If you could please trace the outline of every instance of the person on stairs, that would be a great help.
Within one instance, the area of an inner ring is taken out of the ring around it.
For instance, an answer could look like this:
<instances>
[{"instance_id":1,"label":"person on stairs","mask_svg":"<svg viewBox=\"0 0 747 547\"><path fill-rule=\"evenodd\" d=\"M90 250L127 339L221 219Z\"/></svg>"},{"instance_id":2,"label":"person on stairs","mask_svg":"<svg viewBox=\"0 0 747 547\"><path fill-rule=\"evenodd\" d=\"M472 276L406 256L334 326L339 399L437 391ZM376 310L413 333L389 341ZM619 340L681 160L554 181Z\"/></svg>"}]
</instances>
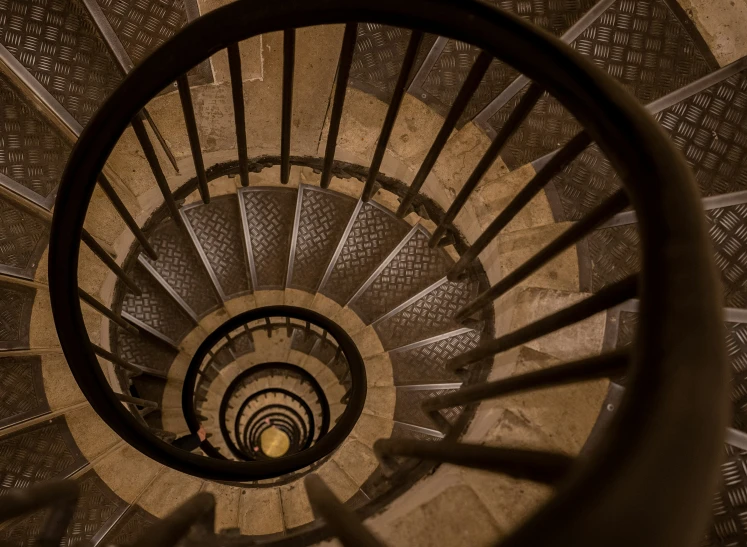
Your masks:
<instances>
[{"instance_id":1,"label":"person on stairs","mask_svg":"<svg viewBox=\"0 0 747 547\"><path fill-rule=\"evenodd\" d=\"M198 448L201 443L206 439L206 432L202 426L200 426L199 430L195 433L188 434L176 439L172 442L172 446L191 452Z\"/></svg>"}]
</instances>

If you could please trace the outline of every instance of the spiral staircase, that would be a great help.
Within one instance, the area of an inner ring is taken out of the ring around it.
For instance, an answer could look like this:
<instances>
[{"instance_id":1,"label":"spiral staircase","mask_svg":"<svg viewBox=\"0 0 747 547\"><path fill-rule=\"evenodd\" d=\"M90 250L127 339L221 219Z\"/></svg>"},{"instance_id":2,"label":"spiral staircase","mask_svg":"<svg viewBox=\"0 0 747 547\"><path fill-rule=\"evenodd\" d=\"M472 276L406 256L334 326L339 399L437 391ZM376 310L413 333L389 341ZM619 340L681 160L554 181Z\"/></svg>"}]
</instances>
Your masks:
<instances>
[{"instance_id":1,"label":"spiral staircase","mask_svg":"<svg viewBox=\"0 0 747 547\"><path fill-rule=\"evenodd\" d=\"M747 435L744 405L747 326L744 245L747 210L747 41L713 31L713 22L747 15L741 4L710 9L664 0L493 1L458 5L440 0L288 2L275 6L244 0L11 0L0 3L0 473L0 540L9 545L314 545L746 545Z\"/></svg>"}]
</instances>

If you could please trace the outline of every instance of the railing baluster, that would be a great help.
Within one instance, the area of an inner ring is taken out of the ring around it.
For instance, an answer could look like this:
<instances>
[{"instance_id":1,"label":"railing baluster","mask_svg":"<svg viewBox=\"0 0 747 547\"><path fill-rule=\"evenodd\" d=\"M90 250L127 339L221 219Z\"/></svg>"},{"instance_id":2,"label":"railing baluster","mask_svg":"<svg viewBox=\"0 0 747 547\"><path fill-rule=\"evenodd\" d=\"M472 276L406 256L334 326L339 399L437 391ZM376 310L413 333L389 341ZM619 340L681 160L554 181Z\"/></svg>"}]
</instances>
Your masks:
<instances>
[{"instance_id":1,"label":"railing baluster","mask_svg":"<svg viewBox=\"0 0 747 547\"><path fill-rule=\"evenodd\" d=\"M416 60L418 51L423 38L423 32L413 30L411 35L398 78L376 147L365 186L361 198L363 202L369 201L373 194L376 181L387 146L406 90L407 84Z\"/></svg>"},{"instance_id":2,"label":"railing baluster","mask_svg":"<svg viewBox=\"0 0 747 547\"><path fill-rule=\"evenodd\" d=\"M338 69L329 129L320 184L321 188L328 188L331 178L332 167L334 160L340 123L342 115L352 61L355 49L358 27L357 23L348 23L345 28Z\"/></svg>"},{"instance_id":3,"label":"railing baluster","mask_svg":"<svg viewBox=\"0 0 747 547\"><path fill-rule=\"evenodd\" d=\"M138 114L131 122L134 131L148 162L155 179L163 197L168 210L175 223L179 226L183 226L183 221L164 174L152 143L148 137L147 132L142 120Z\"/></svg>"},{"instance_id":4,"label":"railing baluster","mask_svg":"<svg viewBox=\"0 0 747 547\"><path fill-rule=\"evenodd\" d=\"M142 292L135 282L124 271L108 252L84 229L81 235L82 240L89 248L115 275L119 279L126 285L127 285L134 294L140 296Z\"/></svg>"},{"instance_id":5,"label":"railing baluster","mask_svg":"<svg viewBox=\"0 0 747 547\"><path fill-rule=\"evenodd\" d=\"M95 298L79 288L78 292L80 299L113 322L132 334L139 335L139 331L132 325L123 319L120 315L116 314L101 303Z\"/></svg>"},{"instance_id":6,"label":"railing baluster","mask_svg":"<svg viewBox=\"0 0 747 547\"><path fill-rule=\"evenodd\" d=\"M95 354L126 370L138 375L144 374L164 379L167 379L167 374L157 370L143 367L131 363L95 344L91 344L91 347Z\"/></svg>"},{"instance_id":7,"label":"railing baluster","mask_svg":"<svg viewBox=\"0 0 747 547\"><path fill-rule=\"evenodd\" d=\"M555 155L549 161L512 200L486 229L470 248L462 255L447 276L450 281L455 281L461 274L478 256L487 246L542 189L551 179L578 156L591 142L591 138L585 131L577 135ZM447 211L445 219L430 241L431 246L437 242L436 233L444 226L454 220Z\"/></svg>"},{"instance_id":8,"label":"railing baluster","mask_svg":"<svg viewBox=\"0 0 747 547\"><path fill-rule=\"evenodd\" d=\"M396 215L401 218L406 215L427 177L430 173L445 145L452 133L472 97L479 86L493 59L492 55L483 51L476 59L446 117L442 126L402 201Z\"/></svg>"},{"instance_id":9,"label":"railing baluster","mask_svg":"<svg viewBox=\"0 0 747 547\"><path fill-rule=\"evenodd\" d=\"M637 275L631 275L623 280L607 286L595 294L579 302L496 339L487 341L476 348L454 358L446 364L449 370L457 370L470 364L526 343L588 318L633 298L637 297Z\"/></svg>"},{"instance_id":10,"label":"railing baluster","mask_svg":"<svg viewBox=\"0 0 747 547\"><path fill-rule=\"evenodd\" d=\"M579 382L610 377L622 374L627 370L630 360L630 352L626 348L616 351L558 365L553 367L495 381L464 387L456 391L439 396L434 397L423 402L422 407L424 411L429 412L496 398L525 391L542 389Z\"/></svg>"},{"instance_id":11,"label":"railing baluster","mask_svg":"<svg viewBox=\"0 0 747 547\"><path fill-rule=\"evenodd\" d=\"M469 197L486 173L496 160L505 145L534 107L543 93L542 89L537 83L532 83L495 138L467 180L432 236L430 242L430 247L435 247L440 239L466 203Z\"/></svg>"},{"instance_id":12,"label":"railing baluster","mask_svg":"<svg viewBox=\"0 0 747 547\"><path fill-rule=\"evenodd\" d=\"M595 228L617 213L623 210L629 203L628 197L622 189L616 192L579 221L573 225L540 251L493 286L480 295L456 314L455 319L461 321L467 318L502 295L535 272L563 251L580 240Z\"/></svg>"},{"instance_id":13,"label":"railing baluster","mask_svg":"<svg viewBox=\"0 0 747 547\"><path fill-rule=\"evenodd\" d=\"M284 50L283 55L283 74L282 107L281 150L281 183L286 185L289 181L290 175L290 154L293 89L295 62L295 51L296 33L295 29L284 30L283 37Z\"/></svg>"},{"instance_id":14,"label":"railing baluster","mask_svg":"<svg viewBox=\"0 0 747 547\"><path fill-rule=\"evenodd\" d=\"M238 43L234 43L227 48L232 91L232 95L236 132L240 179L242 187L247 187L249 183L248 172L248 162L247 143L243 81L240 48Z\"/></svg>"},{"instance_id":15,"label":"railing baluster","mask_svg":"<svg viewBox=\"0 0 747 547\"><path fill-rule=\"evenodd\" d=\"M192 155L197 177L198 187L203 203L208 204L210 201L210 197L204 164L199 136L191 93L188 79L186 73L177 79L177 84Z\"/></svg>"},{"instance_id":16,"label":"railing baluster","mask_svg":"<svg viewBox=\"0 0 747 547\"><path fill-rule=\"evenodd\" d=\"M107 178L101 172L97 180L100 187L130 230L141 245L146 253L154 260L158 260L158 255L137 223L131 215L126 207L123 203Z\"/></svg>"},{"instance_id":17,"label":"railing baluster","mask_svg":"<svg viewBox=\"0 0 747 547\"><path fill-rule=\"evenodd\" d=\"M553 484L566 477L574 463L573 459L565 454L460 443L407 440L403 439L379 439L374 444L374 451L387 472L386 466L391 471L391 456L402 456L446 463L504 474L519 479L524 479L547 484Z\"/></svg>"},{"instance_id":18,"label":"railing baluster","mask_svg":"<svg viewBox=\"0 0 747 547\"><path fill-rule=\"evenodd\" d=\"M115 394L119 401L139 406L146 408L150 408L157 409L161 406L156 402L139 398L124 394L120 393Z\"/></svg>"},{"instance_id":19,"label":"railing baluster","mask_svg":"<svg viewBox=\"0 0 747 547\"><path fill-rule=\"evenodd\" d=\"M332 491L328 488L322 479L317 474L312 474L303 479L306 489L310 505L315 516L324 520L344 547L384 547L362 523L354 513L342 504Z\"/></svg>"},{"instance_id":20,"label":"railing baluster","mask_svg":"<svg viewBox=\"0 0 747 547\"><path fill-rule=\"evenodd\" d=\"M157 125L146 108L143 108L142 113L152 130L172 166L177 173L179 173L179 168L176 159Z\"/></svg>"}]
</instances>

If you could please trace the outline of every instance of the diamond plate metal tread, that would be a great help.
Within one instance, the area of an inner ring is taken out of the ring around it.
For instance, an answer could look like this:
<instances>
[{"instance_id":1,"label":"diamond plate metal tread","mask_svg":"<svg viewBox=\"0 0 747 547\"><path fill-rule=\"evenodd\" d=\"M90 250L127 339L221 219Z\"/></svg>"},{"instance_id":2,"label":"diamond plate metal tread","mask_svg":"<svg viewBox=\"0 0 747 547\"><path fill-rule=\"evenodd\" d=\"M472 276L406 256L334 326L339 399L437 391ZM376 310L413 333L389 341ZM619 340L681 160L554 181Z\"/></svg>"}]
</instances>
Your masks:
<instances>
[{"instance_id":1,"label":"diamond plate metal tread","mask_svg":"<svg viewBox=\"0 0 747 547\"><path fill-rule=\"evenodd\" d=\"M96 0L107 20L135 65L137 65L181 29L188 21L185 3L192 6L193 11L200 11L195 0ZM205 61L188 72L191 85L209 84L214 81L209 61Z\"/></svg>"},{"instance_id":2,"label":"diamond plate metal tread","mask_svg":"<svg viewBox=\"0 0 747 547\"><path fill-rule=\"evenodd\" d=\"M159 340L144 333L134 335L113 324L112 328L116 330L116 345L114 349L115 353L127 362L167 373L178 353L175 350Z\"/></svg>"},{"instance_id":3,"label":"diamond plate metal tread","mask_svg":"<svg viewBox=\"0 0 747 547\"><path fill-rule=\"evenodd\" d=\"M314 346L319 339L319 337L314 330L307 335L305 329L294 329L291 339L291 349L306 354L310 354Z\"/></svg>"},{"instance_id":4,"label":"diamond plate metal tread","mask_svg":"<svg viewBox=\"0 0 747 547\"><path fill-rule=\"evenodd\" d=\"M721 274L724 296L724 303L726 307L747 308L747 257L744 252L747 245L747 205L738 205L730 207L706 211L709 235L713 244L715 260Z\"/></svg>"},{"instance_id":5,"label":"diamond plate metal tread","mask_svg":"<svg viewBox=\"0 0 747 547\"><path fill-rule=\"evenodd\" d=\"M218 350L210 360L210 362L218 371L223 370L227 366L231 364L235 359L231 352L230 346L226 344Z\"/></svg>"},{"instance_id":6,"label":"diamond plate metal tread","mask_svg":"<svg viewBox=\"0 0 747 547\"><path fill-rule=\"evenodd\" d=\"M8 0L0 4L0 41L14 56L70 113L80 124L84 126L121 81L121 76L96 28L79 0Z\"/></svg>"},{"instance_id":7,"label":"diamond plate metal tread","mask_svg":"<svg viewBox=\"0 0 747 547\"><path fill-rule=\"evenodd\" d=\"M655 116L674 143L682 152L693 170L702 195L709 196L739 191L747 189L747 72L743 71L659 113ZM620 187L619 179L606 158L596 146L592 146L570 165L554 182L562 203L565 220L577 220Z\"/></svg>"},{"instance_id":8,"label":"diamond plate metal tread","mask_svg":"<svg viewBox=\"0 0 747 547\"><path fill-rule=\"evenodd\" d=\"M636 331L638 324L638 312L631 312L621 311L620 313L618 331L618 335L616 347L619 348L625 347L630 345L635 341Z\"/></svg>"},{"instance_id":9,"label":"diamond plate metal tread","mask_svg":"<svg viewBox=\"0 0 747 547\"><path fill-rule=\"evenodd\" d=\"M732 369L731 386L731 398L733 405L733 419L732 423L734 428L747 432L747 324L741 323L725 323L726 333L726 347Z\"/></svg>"},{"instance_id":10,"label":"diamond plate metal tread","mask_svg":"<svg viewBox=\"0 0 747 547\"><path fill-rule=\"evenodd\" d=\"M47 245L49 237L49 227L37 218L9 201L0 198L0 268L4 266L26 277L32 278L41 257ZM0 143L4 137L0 136ZM0 150L0 163L2 154Z\"/></svg>"},{"instance_id":11,"label":"diamond plate metal tread","mask_svg":"<svg viewBox=\"0 0 747 547\"><path fill-rule=\"evenodd\" d=\"M388 103L394 90L411 33L405 29L372 23L359 23L357 41L350 72L349 85L367 93L374 95L382 101ZM437 37L430 35L425 35L419 51L418 59L413 69L415 75Z\"/></svg>"},{"instance_id":12,"label":"diamond plate metal tread","mask_svg":"<svg viewBox=\"0 0 747 547\"><path fill-rule=\"evenodd\" d=\"M141 539L149 528L160 520L148 512L138 505L129 508L104 539L103 545L129 545Z\"/></svg>"},{"instance_id":13,"label":"diamond plate metal tread","mask_svg":"<svg viewBox=\"0 0 747 547\"><path fill-rule=\"evenodd\" d=\"M445 276L454 263L442 248L429 248L428 243L430 236L425 229L416 231L413 235L379 274L373 280L363 293L356 297L348 306L357 313L365 323L369 324Z\"/></svg>"},{"instance_id":14,"label":"diamond plate metal tread","mask_svg":"<svg viewBox=\"0 0 747 547\"><path fill-rule=\"evenodd\" d=\"M639 248L640 238L636 224L627 225L597 230L586 236L585 243L588 247L588 258L590 270L590 286L582 286L582 290L595 292L608 285L621 280L640 271L641 267Z\"/></svg>"},{"instance_id":15,"label":"diamond plate metal tread","mask_svg":"<svg viewBox=\"0 0 747 547\"><path fill-rule=\"evenodd\" d=\"M644 104L668 94L705 75L710 71L708 63L683 25L663 0L617 0L603 15L570 45L618 80L623 86ZM507 144L501 155L507 166L512 170L541 157L567 142L581 128L573 117L556 99L545 94L531 113ZM490 118L489 123L496 131L500 129L521 96L523 91Z\"/></svg>"},{"instance_id":16,"label":"diamond plate metal tread","mask_svg":"<svg viewBox=\"0 0 747 547\"><path fill-rule=\"evenodd\" d=\"M122 311L128 313L140 321L148 325L177 344L193 327L192 319L187 316L171 297L154 279L141 263L136 263L129 273L142 292L142 296L136 296L128 292L123 300Z\"/></svg>"},{"instance_id":17,"label":"diamond plate metal tread","mask_svg":"<svg viewBox=\"0 0 747 547\"><path fill-rule=\"evenodd\" d=\"M0 428L8 426L45 413L49 411L49 406L45 395L41 364L41 358L37 356L29 356L27 357L0 357Z\"/></svg>"},{"instance_id":18,"label":"diamond plate metal tread","mask_svg":"<svg viewBox=\"0 0 747 547\"><path fill-rule=\"evenodd\" d=\"M4 75L0 75L0 126L2 130L0 137L0 173L39 195L43 199L50 198L58 185L71 149L57 134L50 125L37 113L32 105L27 102L17 93Z\"/></svg>"},{"instance_id":19,"label":"diamond plate metal tread","mask_svg":"<svg viewBox=\"0 0 747 547\"><path fill-rule=\"evenodd\" d=\"M234 336L233 335L230 343L233 354L237 358L245 354L250 353L255 351L255 348L253 338L250 332L246 331Z\"/></svg>"},{"instance_id":20,"label":"diamond plate metal tread","mask_svg":"<svg viewBox=\"0 0 747 547\"><path fill-rule=\"evenodd\" d=\"M446 369L445 364L451 359L476 347L479 343L481 336L479 332L473 330L412 348L406 348L401 351L393 351L389 353L393 369L393 376L395 385L461 382L462 378L457 374Z\"/></svg>"},{"instance_id":21,"label":"diamond plate metal tread","mask_svg":"<svg viewBox=\"0 0 747 547\"><path fill-rule=\"evenodd\" d=\"M180 297L185 301L198 317L204 316L218 308L220 304L212 288L212 283L199 255L188 235L169 218L152 230L149 235L149 240L160 258L156 261L144 255L145 259Z\"/></svg>"},{"instance_id":22,"label":"diamond plate metal tread","mask_svg":"<svg viewBox=\"0 0 747 547\"><path fill-rule=\"evenodd\" d=\"M713 499L712 522L704 540L701 544L704 547L742 547L747 546L747 524L744 518L744 514L747 509L747 452L732 446L725 445L726 458L721 467L721 487Z\"/></svg>"},{"instance_id":23,"label":"diamond plate metal tread","mask_svg":"<svg viewBox=\"0 0 747 547\"><path fill-rule=\"evenodd\" d=\"M384 347L387 351L458 329L463 326L456 323L452 319L456 312L477 295L478 286L476 282L466 281L462 282L446 282L408 306L389 317L383 319L373 325Z\"/></svg>"},{"instance_id":24,"label":"diamond plate metal tread","mask_svg":"<svg viewBox=\"0 0 747 547\"><path fill-rule=\"evenodd\" d=\"M15 284L0 282L0 349L23 349L29 347L29 331L32 308L36 293L36 289Z\"/></svg>"},{"instance_id":25,"label":"diamond plate metal tread","mask_svg":"<svg viewBox=\"0 0 747 547\"><path fill-rule=\"evenodd\" d=\"M241 192L246 213L246 219L251 242L252 258L256 274L255 289L284 289L292 233L297 195L297 191L289 188L250 188Z\"/></svg>"},{"instance_id":26,"label":"diamond plate metal tread","mask_svg":"<svg viewBox=\"0 0 747 547\"><path fill-rule=\"evenodd\" d=\"M398 386L396 389L396 400L394 416L394 421L430 429L435 429L435 425L422 410L421 404L428 399L456 391L456 389L422 389L424 390L404 389ZM455 423L457 417L462 413L463 406L445 409L441 411L442 415L451 423Z\"/></svg>"},{"instance_id":27,"label":"diamond plate metal tread","mask_svg":"<svg viewBox=\"0 0 747 547\"><path fill-rule=\"evenodd\" d=\"M185 25L187 20L182 0L97 0L109 23L115 31L125 49L135 65L138 64L169 39Z\"/></svg>"},{"instance_id":28,"label":"diamond plate metal tread","mask_svg":"<svg viewBox=\"0 0 747 547\"><path fill-rule=\"evenodd\" d=\"M0 489L25 488L35 483L69 476L87 463L85 459L75 444L64 417L60 416L43 423L18 431L0 439Z\"/></svg>"},{"instance_id":29,"label":"diamond plate metal tread","mask_svg":"<svg viewBox=\"0 0 747 547\"><path fill-rule=\"evenodd\" d=\"M328 278L320 289L321 293L343 306L347 303L359 288L371 275L382 262L402 240L411 227L404 221L397 219L395 215L379 206L369 202L362 205Z\"/></svg>"},{"instance_id":30,"label":"diamond plate metal tread","mask_svg":"<svg viewBox=\"0 0 747 547\"><path fill-rule=\"evenodd\" d=\"M184 212L211 267L224 294L229 297L245 293L251 290L244 242L241 235L242 227L237 198L234 194L214 197L208 205L203 204L193 207L185 208Z\"/></svg>"},{"instance_id":31,"label":"diamond plate metal tread","mask_svg":"<svg viewBox=\"0 0 747 547\"><path fill-rule=\"evenodd\" d=\"M449 40L434 65L429 71L423 83L420 98L443 117L447 114L480 51L477 47L459 41ZM536 0L532 1L520 0L486 0L486 2L502 10L513 13L557 36L561 35L567 30L587 11L595 4L597 0ZM515 69L495 59L491 65L468 105L461 118L460 125L473 118L521 74Z\"/></svg>"},{"instance_id":32,"label":"diamond plate metal tread","mask_svg":"<svg viewBox=\"0 0 747 547\"><path fill-rule=\"evenodd\" d=\"M291 274L287 286L312 292L316 291L332 258L357 202L350 197L307 186L301 186L301 205L298 220L296 241Z\"/></svg>"},{"instance_id":33,"label":"diamond plate metal tread","mask_svg":"<svg viewBox=\"0 0 747 547\"><path fill-rule=\"evenodd\" d=\"M71 547L86 542L90 542L100 532L104 532L110 528L127 508L127 504L112 492L100 477L92 470L79 479L79 498L73 515L64 537L60 543L60 547ZM6 541L8 545L23 547L36 544L37 539L45 523L47 511L43 510L33 514L7 529L0 532L0 539Z\"/></svg>"}]
</instances>

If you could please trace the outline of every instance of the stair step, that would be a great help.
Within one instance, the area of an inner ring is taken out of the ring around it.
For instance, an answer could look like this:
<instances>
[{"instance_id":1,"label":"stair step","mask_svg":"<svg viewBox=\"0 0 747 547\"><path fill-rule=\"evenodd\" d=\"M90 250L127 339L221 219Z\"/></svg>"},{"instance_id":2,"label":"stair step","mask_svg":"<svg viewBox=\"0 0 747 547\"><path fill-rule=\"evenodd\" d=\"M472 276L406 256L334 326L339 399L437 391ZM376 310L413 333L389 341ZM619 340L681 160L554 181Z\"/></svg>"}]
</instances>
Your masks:
<instances>
[{"instance_id":1,"label":"stair step","mask_svg":"<svg viewBox=\"0 0 747 547\"><path fill-rule=\"evenodd\" d=\"M293 225L288 221L294 217L297 195L297 191L289 188L251 187L241 190L239 194L243 210L245 233L248 237L248 245L251 250L250 259L250 268L254 290L265 289L283 289L285 284Z\"/></svg>"},{"instance_id":2,"label":"stair step","mask_svg":"<svg viewBox=\"0 0 747 547\"><path fill-rule=\"evenodd\" d=\"M360 203L357 215L352 220L341 244L320 288L320 292L342 306L344 306L381 263L402 240L409 230L409 226L380 205L368 201L368 203Z\"/></svg>"},{"instance_id":3,"label":"stair step","mask_svg":"<svg viewBox=\"0 0 747 547\"><path fill-rule=\"evenodd\" d=\"M369 281L361 288L348 305L367 325L445 276L454 263L442 248L431 249L428 245L430 234L423 228L418 226L413 229L408 237L390 258L388 263L383 263Z\"/></svg>"},{"instance_id":4,"label":"stair step","mask_svg":"<svg viewBox=\"0 0 747 547\"><path fill-rule=\"evenodd\" d=\"M217 309L221 305L212 289L212 283L192 242L186 233L169 218L150 231L149 240L159 256L159 260L155 261L143 255L143 257L169 286L189 307L197 317L202 317Z\"/></svg>"},{"instance_id":5,"label":"stair step","mask_svg":"<svg viewBox=\"0 0 747 547\"><path fill-rule=\"evenodd\" d=\"M186 207L182 210L188 222L223 295L224 299L241 295L251 291L248 264L246 258L246 248L242 236L242 224L237 195L227 195L213 198L208 205L201 204Z\"/></svg>"},{"instance_id":6,"label":"stair step","mask_svg":"<svg viewBox=\"0 0 747 547\"><path fill-rule=\"evenodd\" d=\"M355 200L341 194L302 184L299 189L299 200L296 213L297 218L294 236L293 254L290 260L291 265L288 277L288 286L311 292L316 291L333 256L350 218L356 206Z\"/></svg>"}]
</instances>

